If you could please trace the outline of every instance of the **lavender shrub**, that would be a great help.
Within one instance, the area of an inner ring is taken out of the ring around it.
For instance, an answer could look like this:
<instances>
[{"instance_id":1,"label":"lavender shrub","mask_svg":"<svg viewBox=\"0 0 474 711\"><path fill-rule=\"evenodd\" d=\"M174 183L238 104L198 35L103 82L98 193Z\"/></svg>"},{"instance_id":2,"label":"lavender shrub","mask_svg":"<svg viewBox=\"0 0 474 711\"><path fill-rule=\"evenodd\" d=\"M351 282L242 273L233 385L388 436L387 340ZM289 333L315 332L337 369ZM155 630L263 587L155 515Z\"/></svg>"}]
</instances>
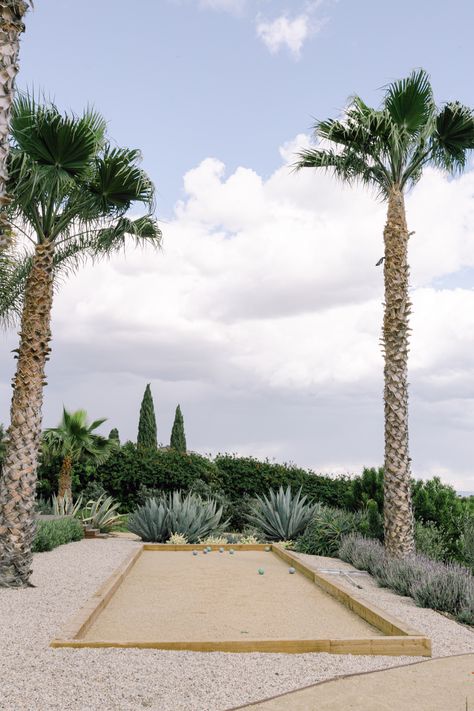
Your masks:
<instances>
[{"instance_id":1,"label":"lavender shrub","mask_svg":"<svg viewBox=\"0 0 474 711\"><path fill-rule=\"evenodd\" d=\"M341 559L360 569L367 570L381 586L391 588L399 594L412 597L418 606L425 607L453 614L459 621L469 624L474 624L474 578L470 570L458 564L438 562L421 555L413 555L403 559L393 558L387 555L382 544L354 533L343 539L338 554Z\"/></svg>"}]
</instances>

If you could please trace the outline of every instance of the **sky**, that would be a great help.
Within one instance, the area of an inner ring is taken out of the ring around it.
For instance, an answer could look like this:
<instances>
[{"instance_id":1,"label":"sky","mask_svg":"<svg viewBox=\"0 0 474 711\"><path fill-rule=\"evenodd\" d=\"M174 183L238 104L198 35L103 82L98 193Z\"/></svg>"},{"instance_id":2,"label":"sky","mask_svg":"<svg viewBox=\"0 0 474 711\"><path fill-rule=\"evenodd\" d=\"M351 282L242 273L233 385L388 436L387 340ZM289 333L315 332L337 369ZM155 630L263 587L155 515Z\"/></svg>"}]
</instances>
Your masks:
<instances>
[{"instance_id":1,"label":"sky","mask_svg":"<svg viewBox=\"0 0 474 711\"><path fill-rule=\"evenodd\" d=\"M85 408L92 418L108 417L104 431L118 426L122 440L136 438L139 405L146 383L151 382L157 415L159 440L167 445L177 402L182 406L189 449L204 453L231 452L293 463L325 472L353 472L383 463L382 359L380 345L384 273L374 265L383 253L384 206L363 188L343 188L331 176L290 169L298 148L309 143L313 120L339 115L354 92L376 106L387 83L423 66L430 74L438 103L454 98L474 107L472 24L474 5L466 0L381 3L374 0L143 0L139 7L123 0L41 0L28 15L21 48L18 86L44 92L62 108L78 111L91 104L105 116L114 143L141 149L144 167L157 187L156 211L164 236L163 251L136 250L82 271L62 285L56 296L53 317L53 348L45 397L45 427L57 424L63 404L69 409ZM472 431L474 426L474 171L452 179L430 168L407 198L411 266L412 344L409 364L412 473L418 477L440 476L459 490L474 490ZM16 332L5 333L0 356L0 421L7 422Z\"/></svg>"}]
</instances>

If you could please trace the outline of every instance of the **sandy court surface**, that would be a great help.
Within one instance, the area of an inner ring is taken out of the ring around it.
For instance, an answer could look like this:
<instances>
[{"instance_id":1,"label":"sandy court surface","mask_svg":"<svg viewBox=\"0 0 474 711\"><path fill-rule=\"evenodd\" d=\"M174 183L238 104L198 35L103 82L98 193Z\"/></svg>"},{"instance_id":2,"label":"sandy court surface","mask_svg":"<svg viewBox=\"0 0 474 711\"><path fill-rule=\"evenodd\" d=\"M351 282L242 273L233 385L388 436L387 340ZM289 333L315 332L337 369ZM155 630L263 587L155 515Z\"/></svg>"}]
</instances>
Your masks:
<instances>
[{"instance_id":1,"label":"sandy court surface","mask_svg":"<svg viewBox=\"0 0 474 711\"><path fill-rule=\"evenodd\" d=\"M288 565L271 552L258 551L217 552L193 556L191 551L175 552L144 551L107 606L83 637L89 641L209 641L286 639L367 638L384 635L325 593L300 573L289 574ZM264 574L259 576L258 569L264 569Z\"/></svg>"},{"instance_id":2,"label":"sandy court surface","mask_svg":"<svg viewBox=\"0 0 474 711\"><path fill-rule=\"evenodd\" d=\"M78 541L34 556L33 588L0 591L0 711L212 711L222 711L342 675L390 667L414 661L412 657L358 656L321 653L293 654L259 653L207 653L166 651L155 649L52 649L49 643L138 545L132 541L119 538ZM364 589L357 592L433 639L434 656L474 652L474 634L468 629L431 610L417 608L412 601L377 587L369 576L358 576L357 581ZM317 568L351 569L341 561L307 556L305 562ZM408 711L414 711L415 705L409 704ZM355 590L348 582L348 589Z\"/></svg>"},{"instance_id":3,"label":"sandy court surface","mask_svg":"<svg viewBox=\"0 0 474 711\"><path fill-rule=\"evenodd\" d=\"M402 711L412 709L419 711L465 711L474 708L474 654L427 661L397 668L358 675L323 683L263 702L243 707L249 711L340 711L344 709L355 711Z\"/></svg>"}]
</instances>

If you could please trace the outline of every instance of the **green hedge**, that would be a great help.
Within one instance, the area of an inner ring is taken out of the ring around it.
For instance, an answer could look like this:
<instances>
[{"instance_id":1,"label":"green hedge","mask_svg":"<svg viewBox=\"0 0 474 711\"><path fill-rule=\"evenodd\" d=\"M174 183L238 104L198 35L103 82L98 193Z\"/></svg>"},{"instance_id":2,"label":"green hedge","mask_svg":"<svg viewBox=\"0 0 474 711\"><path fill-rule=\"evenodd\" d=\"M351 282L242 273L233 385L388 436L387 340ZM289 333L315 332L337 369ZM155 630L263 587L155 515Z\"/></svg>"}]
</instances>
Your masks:
<instances>
[{"instance_id":1,"label":"green hedge","mask_svg":"<svg viewBox=\"0 0 474 711\"><path fill-rule=\"evenodd\" d=\"M334 477L319 475L307 470L299 468L292 464L281 464L268 461L260 461L252 457L239 457L235 455L223 454L217 456L214 461L218 469L219 485L230 499L237 500L243 497L253 497L257 495L266 495L268 490L290 485L294 489L302 488L303 492L310 499L324 504L343 508L347 506L351 488L351 481L349 477L345 476Z\"/></svg>"},{"instance_id":2,"label":"green hedge","mask_svg":"<svg viewBox=\"0 0 474 711\"><path fill-rule=\"evenodd\" d=\"M192 453L182 453L172 449L148 450L140 450L133 443L128 443L109 458L106 463L97 468L96 481L102 485L107 492L120 502L124 511L132 511L141 501L140 490L144 488L168 492L178 489L189 490L196 480L201 480L212 486L217 483L218 473L216 465L208 459L200 455Z\"/></svg>"},{"instance_id":3,"label":"green hedge","mask_svg":"<svg viewBox=\"0 0 474 711\"><path fill-rule=\"evenodd\" d=\"M35 537L32 548L33 552L40 552L49 551L61 545L80 540L84 537L83 528L79 521L71 517L62 518L38 521Z\"/></svg>"}]
</instances>

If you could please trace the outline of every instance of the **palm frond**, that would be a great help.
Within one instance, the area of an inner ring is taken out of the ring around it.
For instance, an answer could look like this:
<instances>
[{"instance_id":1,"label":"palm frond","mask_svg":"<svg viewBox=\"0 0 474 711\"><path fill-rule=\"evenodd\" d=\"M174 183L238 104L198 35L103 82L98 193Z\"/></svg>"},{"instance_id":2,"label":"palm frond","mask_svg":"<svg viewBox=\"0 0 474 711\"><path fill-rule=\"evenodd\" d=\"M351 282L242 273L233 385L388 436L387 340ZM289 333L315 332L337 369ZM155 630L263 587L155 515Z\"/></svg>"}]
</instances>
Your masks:
<instances>
[{"instance_id":1,"label":"palm frond","mask_svg":"<svg viewBox=\"0 0 474 711\"><path fill-rule=\"evenodd\" d=\"M439 166L452 172L464 168L466 161L466 154L468 150L474 149L474 111L458 102L453 102L445 105L436 117L436 127L433 137L432 144L435 162Z\"/></svg>"},{"instance_id":2,"label":"palm frond","mask_svg":"<svg viewBox=\"0 0 474 711\"><path fill-rule=\"evenodd\" d=\"M404 131L414 133L422 131L433 117L435 109L432 87L427 73L422 68L412 72L408 77L392 83L387 87L384 104L393 122Z\"/></svg>"}]
</instances>

